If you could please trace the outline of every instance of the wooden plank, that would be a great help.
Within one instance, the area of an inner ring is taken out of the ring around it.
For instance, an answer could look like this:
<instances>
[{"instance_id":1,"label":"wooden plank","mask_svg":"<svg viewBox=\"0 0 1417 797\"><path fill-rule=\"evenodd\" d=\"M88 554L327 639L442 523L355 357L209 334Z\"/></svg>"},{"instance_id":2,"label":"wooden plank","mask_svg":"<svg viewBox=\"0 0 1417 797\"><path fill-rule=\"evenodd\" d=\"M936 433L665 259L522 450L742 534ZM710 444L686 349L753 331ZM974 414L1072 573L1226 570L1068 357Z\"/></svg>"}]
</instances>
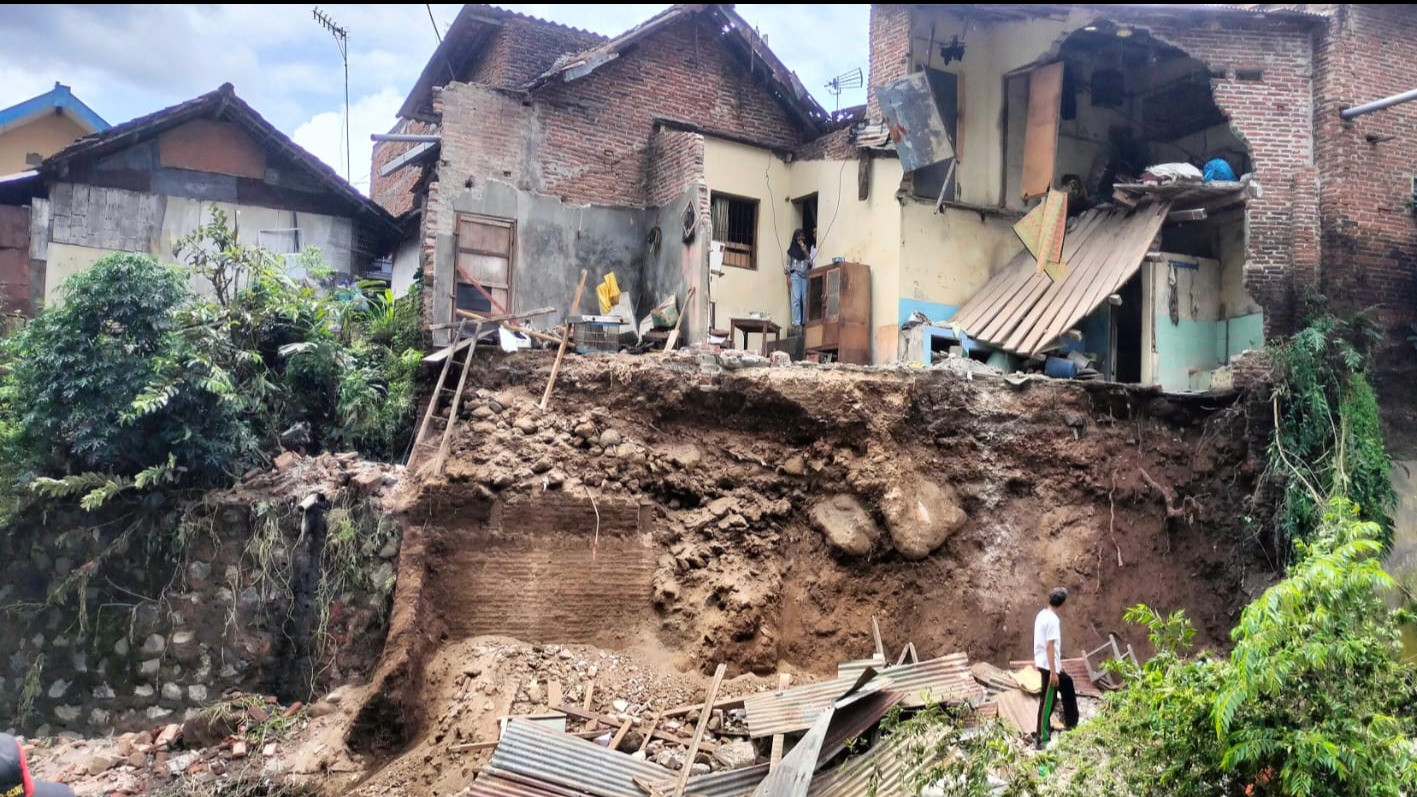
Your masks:
<instances>
[{"instance_id":1,"label":"wooden plank","mask_svg":"<svg viewBox=\"0 0 1417 797\"><path fill-rule=\"evenodd\" d=\"M1105 250L1099 250L1094 244L1111 217L1107 212L1095 212L1088 215L1087 220L1092 223L1085 226L1079 223L1078 229L1066 237L1063 255L1064 259L1073 261L1071 277L1059 283L1053 283L1049 279L1050 287L1048 295L1035 306L1028 316L1021 318L1004 345L1011 351L1020 352L1027 351L1022 345L1039 323L1039 317L1048 314L1079 281L1085 279L1089 269L1093 267L1096 259L1105 255Z\"/></svg>"},{"instance_id":2,"label":"wooden plank","mask_svg":"<svg viewBox=\"0 0 1417 797\"><path fill-rule=\"evenodd\" d=\"M561 705L553 708L570 716L614 727L614 721L607 716L586 710L577 706ZM690 740L686 738L658 728L651 728L646 734L647 738L651 736L658 739L680 745L687 745ZM711 752L717 749L717 746L708 742L702 742L701 746L704 751Z\"/></svg>"},{"instance_id":3,"label":"wooden plank","mask_svg":"<svg viewBox=\"0 0 1417 797\"><path fill-rule=\"evenodd\" d=\"M477 340L481 332L481 323L475 326L472 345L467 349L462 370L449 412L439 450L433 464L433 474L438 475L442 474L450 449L450 444L452 432L457 422L458 412L468 376L475 353Z\"/></svg>"},{"instance_id":4,"label":"wooden plank","mask_svg":"<svg viewBox=\"0 0 1417 797\"><path fill-rule=\"evenodd\" d=\"M542 410L546 409L568 345L571 333L570 317L577 314L586 280L587 271L582 268L578 285L568 313L568 318L562 334L557 355L542 398L539 405Z\"/></svg>"},{"instance_id":5,"label":"wooden plank","mask_svg":"<svg viewBox=\"0 0 1417 797\"><path fill-rule=\"evenodd\" d=\"M769 771L771 772L777 768L781 760L785 744L785 738L784 734L775 734L772 738L770 756ZM780 673L778 681L778 690L781 691L787 689L791 681L791 675L787 673Z\"/></svg>"},{"instance_id":6,"label":"wooden plank","mask_svg":"<svg viewBox=\"0 0 1417 797\"><path fill-rule=\"evenodd\" d=\"M1049 264L1063 262L1063 251L1067 218L1067 194L1050 187L1044 205L1045 210L1039 237L1039 251L1035 253L1037 260L1037 271L1041 273L1046 271Z\"/></svg>"},{"instance_id":7,"label":"wooden plank","mask_svg":"<svg viewBox=\"0 0 1417 797\"><path fill-rule=\"evenodd\" d=\"M876 657L884 661L885 656L882 638L877 618L874 614L871 617L871 628L874 640L875 652Z\"/></svg>"},{"instance_id":8,"label":"wooden plank","mask_svg":"<svg viewBox=\"0 0 1417 797\"><path fill-rule=\"evenodd\" d=\"M712 713L710 707L715 700L726 671L726 664L720 663L717 667L706 697L704 702L706 707L700 714L696 729L685 755L684 761L678 776L672 797L684 797L685 790L689 776Z\"/></svg>"},{"instance_id":9,"label":"wooden plank","mask_svg":"<svg viewBox=\"0 0 1417 797\"><path fill-rule=\"evenodd\" d=\"M997 308L990 311L997 323L991 323L977 332L976 337L985 342L998 345L1012 336L1017 326L1026 316L1026 311L1039 301L1042 292L1052 285L1051 279L1037 277L1031 257L1025 252L1016 257L1015 292L1000 297ZM1090 214L1081 219L1073 232L1065 235L1063 259L1075 257L1077 242L1084 240L1098 222L1098 214ZM1072 246L1067 245L1069 238L1075 242Z\"/></svg>"},{"instance_id":10,"label":"wooden plank","mask_svg":"<svg viewBox=\"0 0 1417 797\"><path fill-rule=\"evenodd\" d=\"M500 325L514 332L526 335L535 339L554 344L559 344L560 338L540 332L524 328L510 321L501 321ZM497 316L486 316L473 312L460 310L455 311L459 316L474 320L486 320Z\"/></svg>"},{"instance_id":11,"label":"wooden plank","mask_svg":"<svg viewBox=\"0 0 1417 797\"><path fill-rule=\"evenodd\" d=\"M1098 304L1127 280L1140 264L1166 213L1166 204L1152 208L1144 209L1125 221L1124 226L1114 232L1109 240L1104 242L1109 256L1096 268L1088 281L1077 288L1048 323L1036 330L1027 345L1027 352L1036 353Z\"/></svg>"},{"instance_id":12,"label":"wooden plank","mask_svg":"<svg viewBox=\"0 0 1417 797\"><path fill-rule=\"evenodd\" d=\"M437 325L429 326L431 328L459 326L460 330L453 345L427 356L422 360L426 364L436 364L440 362L471 344L471 339L461 338L461 326L468 318L485 323L492 323L501 322L517 319L529 318L554 312L554 308L548 307L530 311L490 316L483 316L467 311L455 309L455 314L460 315L460 320L454 324Z\"/></svg>"},{"instance_id":13,"label":"wooden plank","mask_svg":"<svg viewBox=\"0 0 1417 797\"><path fill-rule=\"evenodd\" d=\"M466 322L462 320L459 324L453 343L444 350L448 353L416 435L405 466L411 472L415 465L416 458L419 447L423 445L430 428L432 420L436 415L436 409L453 360L452 353L460 341L462 330Z\"/></svg>"},{"instance_id":14,"label":"wooden plank","mask_svg":"<svg viewBox=\"0 0 1417 797\"><path fill-rule=\"evenodd\" d=\"M1028 111L1025 132L1021 194L1024 200L1044 195L1052 187L1055 165L1063 74L1062 61L1035 68L1030 75Z\"/></svg>"},{"instance_id":15,"label":"wooden plank","mask_svg":"<svg viewBox=\"0 0 1417 797\"><path fill-rule=\"evenodd\" d=\"M657 728L659 722L663 713L653 715L643 734L642 740L637 752L641 752L645 751Z\"/></svg>"},{"instance_id":16,"label":"wooden plank","mask_svg":"<svg viewBox=\"0 0 1417 797\"><path fill-rule=\"evenodd\" d=\"M620 744L634 723L632 719L626 718L623 723L611 741L608 748L613 751L618 749Z\"/></svg>"},{"instance_id":17,"label":"wooden plank","mask_svg":"<svg viewBox=\"0 0 1417 797\"><path fill-rule=\"evenodd\" d=\"M1007 340L1004 347L1011 351L1022 352L1030 350L1025 344L1039 327L1043 327L1054 318L1069 295L1090 279L1095 270L1110 253L1107 244L1113 223L1113 214L1103 213L1098 216L1097 222L1086 234L1071 236L1072 244L1064 248L1068 250L1066 257L1074 261L1072 276L1060 283L1049 282L1049 293L1019 323Z\"/></svg>"},{"instance_id":18,"label":"wooden plank","mask_svg":"<svg viewBox=\"0 0 1417 797\"><path fill-rule=\"evenodd\" d=\"M586 712L590 713L594 713L593 699L595 688L595 681L593 677L587 685L583 701L583 706ZM596 729L598 724L596 719L592 717L586 729L592 730Z\"/></svg>"},{"instance_id":19,"label":"wooden plank","mask_svg":"<svg viewBox=\"0 0 1417 797\"><path fill-rule=\"evenodd\" d=\"M1170 206L1163 204L1152 208L1144 209L1131 219L1126 229L1120 232L1113 246L1115 253L1093 282L1077 294L1075 301L1064 307L1063 312L1029 350L1035 353L1103 301L1107 295L1116 291L1139 267Z\"/></svg>"},{"instance_id":20,"label":"wooden plank","mask_svg":"<svg viewBox=\"0 0 1417 797\"><path fill-rule=\"evenodd\" d=\"M664 349L666 352L672 351L677 344L681 324L682 324L684 317L688 313L690 304L695 294L696 286L690 286L686 294L684 305L678 314L675 324L666 341Z\"/></svg>"}]
</instances>

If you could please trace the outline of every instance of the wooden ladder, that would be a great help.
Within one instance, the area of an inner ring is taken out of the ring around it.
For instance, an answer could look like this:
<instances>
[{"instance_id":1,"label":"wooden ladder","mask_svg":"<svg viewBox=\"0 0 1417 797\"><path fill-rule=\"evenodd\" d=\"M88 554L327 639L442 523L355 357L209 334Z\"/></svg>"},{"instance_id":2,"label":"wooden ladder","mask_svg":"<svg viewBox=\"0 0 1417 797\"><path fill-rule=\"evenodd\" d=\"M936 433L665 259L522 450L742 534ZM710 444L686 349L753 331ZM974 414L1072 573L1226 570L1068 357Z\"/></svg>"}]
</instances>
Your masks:
<instances>
[{"instance_id":1,"label":"wooden ladder","mask_svg":"<svg viewBox=\"0 0 1417 797\"><path fill-rule=\"evenodd\" d=\"M406 467L409 473L416 473L415 469L424 459L420 452L433 452L432 473L436 475L442 474L449 451L452 431L456 423L463 393L483 325L480 321L475 324L473 336L467 346L457 386L454 390L445 386L459 345L463 344L463 332L468 323L465 319L458 324L446 356L440 374L415 438ZM435 419L443 424L443 432L436 445L430 433ZM437 411L445 394L452 394L448 415L439 415Z\"/></svg>"}]
</instances>

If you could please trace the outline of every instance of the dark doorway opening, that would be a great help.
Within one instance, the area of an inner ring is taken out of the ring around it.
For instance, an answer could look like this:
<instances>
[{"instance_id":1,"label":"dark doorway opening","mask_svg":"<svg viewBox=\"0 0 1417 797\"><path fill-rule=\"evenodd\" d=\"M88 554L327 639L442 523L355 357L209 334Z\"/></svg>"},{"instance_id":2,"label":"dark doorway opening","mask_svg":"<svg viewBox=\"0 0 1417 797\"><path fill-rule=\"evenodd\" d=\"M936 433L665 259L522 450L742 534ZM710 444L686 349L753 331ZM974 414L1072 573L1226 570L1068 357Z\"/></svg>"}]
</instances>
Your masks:
<instances>
[{"instance_id":1,"label":"dark doorway opening","mask_svg":"<svg viewBox=\"0 0 1417 797\"><path fill-rule=\"evenodd\" d=\"M798 226L806 232L809 246L815 246L817 242L818 195L814 193L797 199L793 200L796 211Z\"/></svg>"},{"instance_id":2,"label":"dark doorway opening","mask_svg":"<svg viewBox=\"0 0 1417 797\"><path fill-rule=\"evenodd\" d=\"M1143 353L1142 326L1143 297L1140 272L1128 280L1120 290L1121 304L1111 309L1114 328L1111 338L1115 347L1113 371L1113 380L1121 383L1132 384L1140 383L1142 376L1142 357Z\"/></svg>"}]
</instances>

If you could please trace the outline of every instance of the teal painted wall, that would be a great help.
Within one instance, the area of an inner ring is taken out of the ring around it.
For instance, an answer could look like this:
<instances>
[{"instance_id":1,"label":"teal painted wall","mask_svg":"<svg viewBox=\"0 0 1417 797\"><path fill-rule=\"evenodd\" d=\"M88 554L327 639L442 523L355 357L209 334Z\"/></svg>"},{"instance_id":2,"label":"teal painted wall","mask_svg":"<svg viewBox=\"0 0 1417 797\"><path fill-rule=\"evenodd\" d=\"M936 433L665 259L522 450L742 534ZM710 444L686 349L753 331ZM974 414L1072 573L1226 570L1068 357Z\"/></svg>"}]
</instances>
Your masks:
<instances>
[{"instance_id":1,"label":"teal painted wall","mask_svg":"<svg viewBox=\"0 0 1417 797\"><path fill-rule=\"evenodd\" d=\"M1209 386L1208 372L1216 368L1216 322L1182 319L1179 324L1172 324L1168 318L1160 318L1154 330L1158 372L1155 379L1166 391L1206 390ZM1191 373L1193 369L1198 371L1194 378Z\"/></svg>"},{"instance_id":2,"label":"teal painted wall","mask_svg":"<svg viewBox=\"0 0 1417 797\"><path fill-rule=\"evenodd\" d=\"M898 323L904 324L913 312L920 311L934 323L939 323L948 320L959 310L959 306L932 302L909 298L900 298Z\"/></svg>"}]
</instances>

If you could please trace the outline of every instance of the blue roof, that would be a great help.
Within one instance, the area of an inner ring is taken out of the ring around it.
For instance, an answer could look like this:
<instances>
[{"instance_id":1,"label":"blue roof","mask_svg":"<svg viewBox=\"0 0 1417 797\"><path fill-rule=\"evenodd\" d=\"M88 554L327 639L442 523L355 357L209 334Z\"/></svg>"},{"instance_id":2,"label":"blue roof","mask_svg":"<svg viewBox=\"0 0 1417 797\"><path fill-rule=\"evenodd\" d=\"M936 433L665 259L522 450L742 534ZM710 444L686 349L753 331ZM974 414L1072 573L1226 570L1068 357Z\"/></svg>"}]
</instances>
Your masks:
<instances>
[{"instance_id":1,"label":"blue roof","mask_svg":"<svg viewBox=\"0 0 1417 797\"><path fill-rule=\"evenodd\" d=\"M0 131L16 126L42 113L56 109L62 109L91 132L101 132L109 129L110 125L94 111L73 95L69 87L56 82L55 87L50 91L4 109L0 109Z\"/></svg>"}]
</instances>

